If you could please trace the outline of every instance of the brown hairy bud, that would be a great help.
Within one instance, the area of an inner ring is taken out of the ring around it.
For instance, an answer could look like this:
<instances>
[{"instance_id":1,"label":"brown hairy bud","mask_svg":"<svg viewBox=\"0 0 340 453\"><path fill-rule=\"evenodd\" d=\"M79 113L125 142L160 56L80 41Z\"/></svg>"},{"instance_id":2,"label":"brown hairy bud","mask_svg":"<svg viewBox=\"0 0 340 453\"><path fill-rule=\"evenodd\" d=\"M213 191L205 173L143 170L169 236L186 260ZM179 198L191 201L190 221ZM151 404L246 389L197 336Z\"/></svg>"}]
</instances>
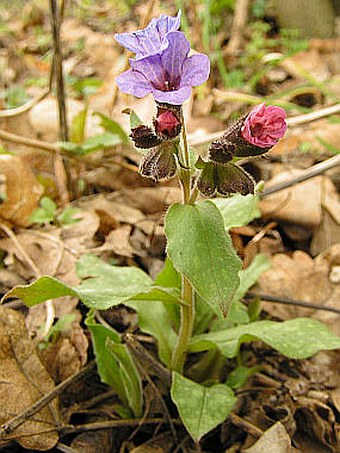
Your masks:
<instances>
[{"instance_id":1,"label":"brown hairy bud","mask_svg":"<svg viewBox=\"0 0 340 453\"><path fill-rule=\"evenodd\" d=\"M139 171L142 176L158 181L164 179L168 179L175 176L177 168L176 159L174 153L174 144L169 142L163 142L162 144L150 150L143 158L140 164Z\"/></svg>"},{"instance_id":2,"label":"brown hairy bud","mask_svg":"<svg viewBox=\"0 0 340 453\"><path fill-rule=\"evenodd\" d=\"M156 135L154 131L149 127L145 125L139 125L131 130L130 138L133 140L134 144L137 148L142 148L147 149L152 148L158 145L162 142L162 139Z\"/></svg>"}]
</instances>

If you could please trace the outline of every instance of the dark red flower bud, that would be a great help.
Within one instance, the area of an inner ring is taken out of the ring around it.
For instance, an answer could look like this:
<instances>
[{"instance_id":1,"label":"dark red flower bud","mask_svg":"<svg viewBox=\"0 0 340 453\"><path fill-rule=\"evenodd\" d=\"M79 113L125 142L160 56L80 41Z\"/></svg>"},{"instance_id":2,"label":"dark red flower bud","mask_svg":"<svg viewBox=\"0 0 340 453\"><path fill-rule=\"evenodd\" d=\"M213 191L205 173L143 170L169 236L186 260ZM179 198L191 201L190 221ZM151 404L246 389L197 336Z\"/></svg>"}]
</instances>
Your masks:
<instances>
[{"instance_id":1,"label":"dark red flower bud","mask_svg":"<svg viewBox=\"0 0 340 453\"><path fill-rule=\"evenodd\" d=\"M167 110L163 111L159 109L158 115L155 119L154 122L155 131L157 135L166 139L172 139L178 136L181 130L181 125L180 118L171 110Z\"/></svg>"}]
</instances>

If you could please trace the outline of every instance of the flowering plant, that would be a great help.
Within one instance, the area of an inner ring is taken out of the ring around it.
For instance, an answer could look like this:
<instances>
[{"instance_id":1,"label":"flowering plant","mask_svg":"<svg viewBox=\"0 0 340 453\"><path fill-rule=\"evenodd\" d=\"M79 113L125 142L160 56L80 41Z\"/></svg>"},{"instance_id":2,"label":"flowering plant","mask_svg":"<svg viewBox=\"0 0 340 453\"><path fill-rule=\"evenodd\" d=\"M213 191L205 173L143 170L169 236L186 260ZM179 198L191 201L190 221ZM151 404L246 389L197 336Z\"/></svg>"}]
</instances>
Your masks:
<instances>
[{"instance_id":1,"label":"flowering plant","mask_svg":"<svg viewBox=\"0 0 340 453\"><path fill-rule=\"evenodd\" d=\"M112 266L90 255L82 257L77 266L82 284L73 288L46 275L27 287L15 287L5 297L19 297L29 306L57 297L69 295L81 299L90 310L86 322L91 334L100 378L115 389L126 410L116 409L118 413L144 420L141 370L151 384L155 375L164 387L170 387L171 397L187 430L196 442L227 418L237 400L234 390L245 384L248 377L257 372L259 368L246 366L243 362L242 345L253 340L261 340L285 355L295 359L308 357L323 349L340 348L340 340L317 321L303 318L280 322L258 320L258 308L256 302L248 308L241 303L242 298L264 270L269 267L265 256L256 256L247 269L242 269L242 263L233 246L228 232L231 227L245 225L257 216L257 197L253 178L236 163L238 157L262 155L270 150L286 132L285 112L279 107L260 104L229 127L220 138L210 144L206 158L197 157L195 164L190 156L182 105L191 95L191 87L206 82L209 72L209 58L202 54L189 55L190 45L183 33L179 31L180 17L180 13L174 18L163 16L152 21L145 30L116 35L117 41L137 55L130 62L131 68L116 79L121 91L140 97L151 93L156 101L157 113L150 125L143 124L135 113L131 113L131 137L137 149L144 149L140 167L140 174L157 181L178 175L182 193L182 202L171 205L165 217L165 232L167 241L165 266L154 281L143 271L135 267ZM140 330L154 338L160 362L141 345L138 338L130 333L121 335L106 323L96 323L96 311L108 309L120 304L127 305L138 313ZM226 365L236 367L229 376L225 375ZM199 192L205 197L221 196L230 198L199 199ZM186 360L189 354L201 353L198 359Z\"/></svg>"}]
</instances>

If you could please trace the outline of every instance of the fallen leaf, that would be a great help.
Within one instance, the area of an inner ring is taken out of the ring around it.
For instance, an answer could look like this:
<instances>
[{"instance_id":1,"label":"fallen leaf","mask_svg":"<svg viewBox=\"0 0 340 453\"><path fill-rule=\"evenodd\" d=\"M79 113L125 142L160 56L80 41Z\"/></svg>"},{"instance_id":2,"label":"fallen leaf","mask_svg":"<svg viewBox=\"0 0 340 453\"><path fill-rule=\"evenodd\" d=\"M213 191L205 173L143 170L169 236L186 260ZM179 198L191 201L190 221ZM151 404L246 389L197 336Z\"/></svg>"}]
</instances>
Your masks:
<instances>
[{"instance_id":1,"label":"fallen leaf","mask_svg":"<svg viewBox=\"0 0 340 453\"><path fill-rule=\"evenodd\" d=\"M0 205L0 218L10 222L18 226L25 227L31 225L30 217L33 211L37 208L43 189L30 168L20 157L9 154L0 154L0 172L1 178L5 187L5 199Z\"/></svg>"},{"instance_id":2,"label":"fallen leaf","mask_svg":"<svg viewBox=\"0 0 340 453\"><path fill-rule=\"evenodd\" d=\"M291 440L284 426L281 422L277 422L264 433L261 437L255 444L248 448L242 451L245 453L288 453L291 451Z\"/></svg>"},{"instance_id":3,"label":"fallen leaf","mask_svg":"<svg viewBox=\"0 0 340 453\"><path fill-rule=\"evenodd\" d=\"M274 255L271 260L272 264L269 270L264 273L260 276L256 290L259 294L263 294L305 301L317 304L336 307L340 308L340 289L339 285L330 281L330 271L334 266L338 264L340 243L332 247L327 251L313 260L308 254L302 251L295 251L292 255L280 254ZM281 305L268 302L264 302L263 306L270 314L284 319L288 319L307 315L312 318L320 320L327 323L336 333L340 333L339 330L338 314L330 312L312 309L308 309L292 305Z\"/></svg>"},{"instance_id":4,"label":"fallen leaf","mask_svg":"<svg viewBox=\"0 0 340 453\"><path fill-rule=\"evenodd\" d=\"M56 342L40 352L41 357L46 368L53 378L56 383L61 382L70 376L78 372L85 363L86 365L87 359L88 340L83 330L78 323L73 323L70 329L60 333L60 336Z\"/></svg>"},{"instance_id":5,"label":"fallen leaf","mask_svg":"<svg viewBox=\"0 0 340 453\"><path fill-rule=\"evenodd\" d=\"M335 187L330 179L324 176L319 176L268 196L260 201L260 209L263 216L291 224L300 226L306 229L312 229L317 227L321 220L321 213L322 191L326 191L332 199L337 196ZM297 176L302 172L299 170L290 170L292 171L283 172L271 179L266 185L268 188L275 184Z\"/></svg>"},{"instance_id":6,"label":"fallen leaf","mask_svg":"<svg viewBox=\"0 0 340 453\"><path fill-rule=\"evenodd\" d=\"M0 327L1 331L0 342L0 422L4 423L25 410L46 393L53 389L54 383L43 366L35 350L34 344L29 340L23 315L13 310L0 306ZM35 450L48 450L54 447L58 441L58 435L56 431L43 434L44 430L50 429L58 424L59 417L56 399L14 431L17 441L25 448Z\"/></svg>"}]
</instances>

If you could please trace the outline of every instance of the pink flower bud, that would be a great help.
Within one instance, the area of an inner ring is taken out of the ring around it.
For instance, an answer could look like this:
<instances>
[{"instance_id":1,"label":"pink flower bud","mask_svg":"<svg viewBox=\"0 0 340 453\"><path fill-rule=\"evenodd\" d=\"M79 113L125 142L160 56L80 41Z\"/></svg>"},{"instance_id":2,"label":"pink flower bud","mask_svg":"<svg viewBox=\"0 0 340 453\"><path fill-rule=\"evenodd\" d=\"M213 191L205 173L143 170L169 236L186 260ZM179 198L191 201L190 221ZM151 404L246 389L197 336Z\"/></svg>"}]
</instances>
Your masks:
<instances>
[{"instance_id":1,"label":"pink flower bud","mask_svg":"<svg viewBox=\"0 0 340 453\"><path fill-rule=\"evenodd\" d=\"M241 130L242 137L248 142L260 148L269 148L275 145L279 139L283 137L287 129L285 109L275 106L270 106L266 107L264 102L263 103L253 108L246 118Z\"/></svg>"},{"instance_id":2,"label":"pink flower bud","mask_svg":"<svg viewBox=\"0 0 340 453\"><path fill-rule=\"evenodd\" d=\"M154 121L154 125L156 134L160 136L164 136L164 138L175 138L179 133L181 129L181 124L179 118L170 110L165 110L162 114L161 112Z\"/></svg>"}]
</instances>

